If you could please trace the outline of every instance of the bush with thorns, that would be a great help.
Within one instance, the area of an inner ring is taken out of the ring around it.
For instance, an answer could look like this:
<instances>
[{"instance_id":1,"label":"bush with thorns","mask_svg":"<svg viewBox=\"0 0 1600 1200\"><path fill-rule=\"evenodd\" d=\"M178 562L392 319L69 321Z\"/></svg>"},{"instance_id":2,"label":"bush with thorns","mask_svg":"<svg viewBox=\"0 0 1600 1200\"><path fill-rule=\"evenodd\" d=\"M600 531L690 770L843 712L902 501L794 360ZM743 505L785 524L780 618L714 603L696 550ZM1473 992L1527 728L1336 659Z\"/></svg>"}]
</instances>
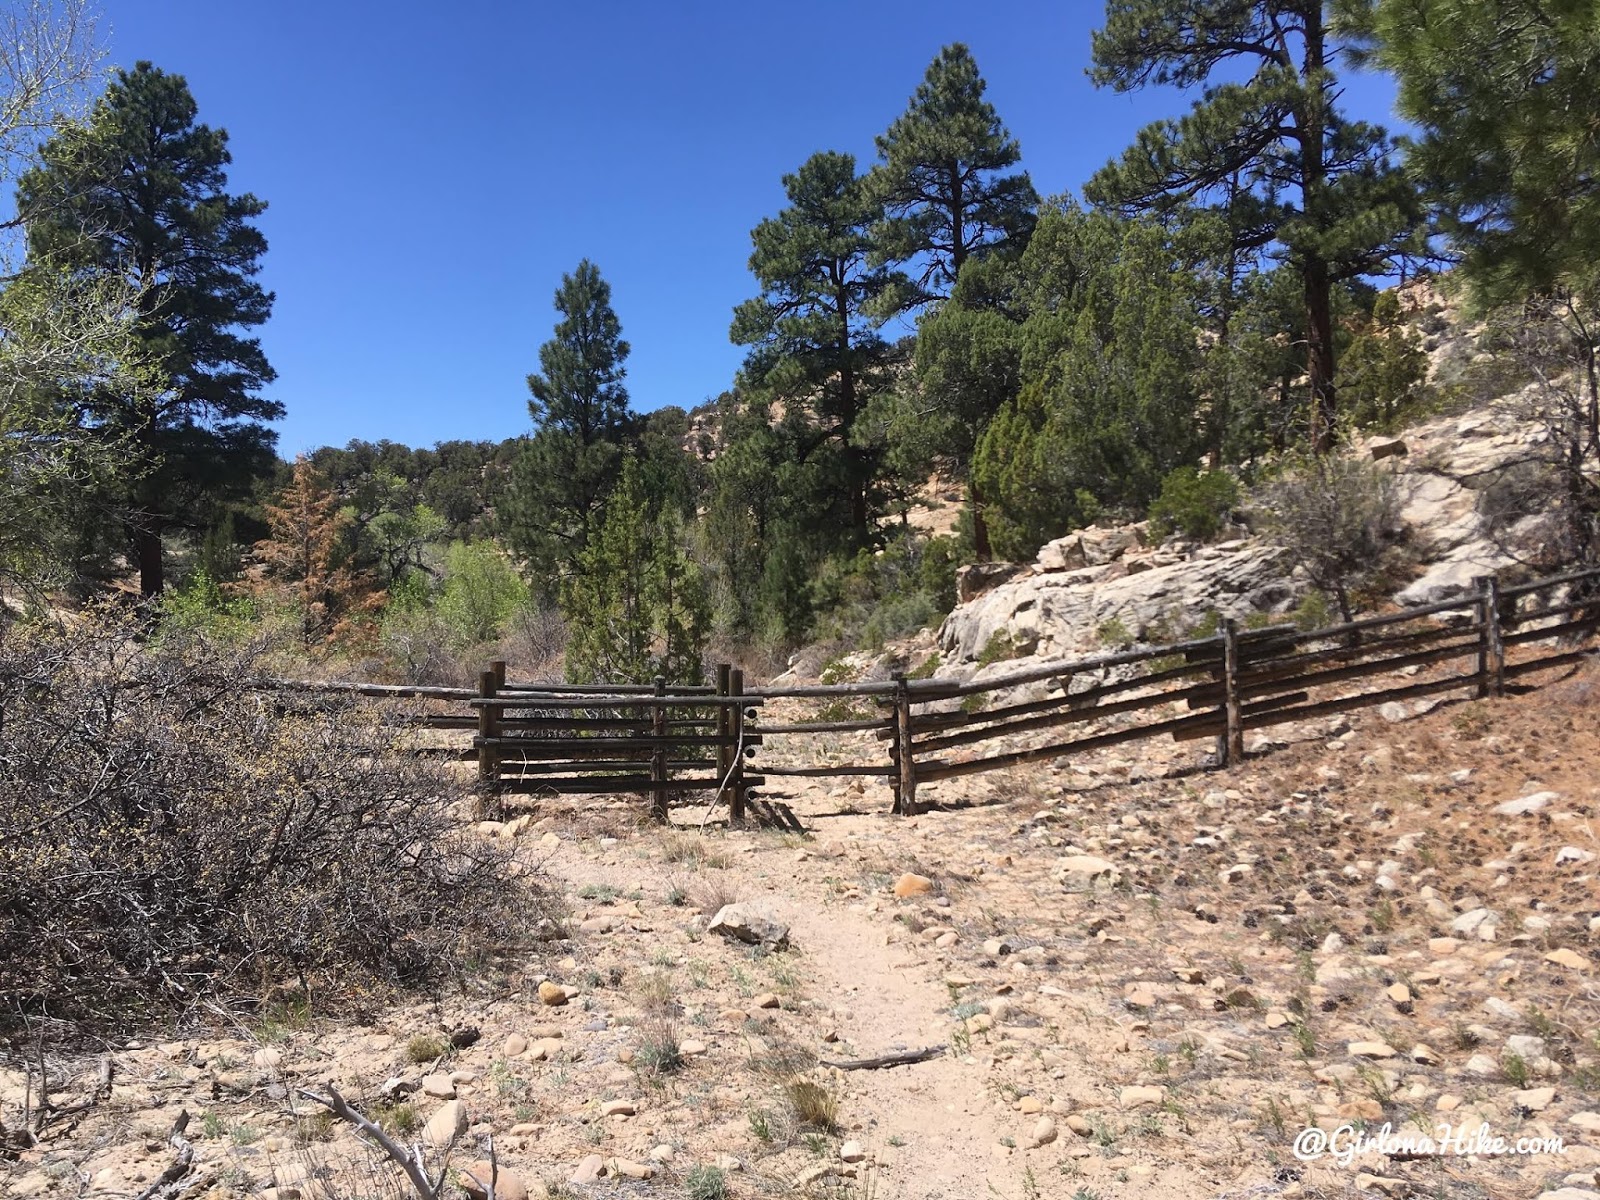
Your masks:
<instances>
[{"instance_id":1,"label":"bush with thorns","mask_svg":"<svg viewBox=\"0 0 1600 1200\"><path fill-rule=\"evenodd\" d=\"M460 791L436 765L403 751L405 731L372 707L350 706L339 712L241 686L258 672L261 649L220 647L196 639L144 643L140 627L128 617L101 612L66 627L0 628L0 995L8 996L6 1024L40 1014L77 1021L125 1020L208 1001L251 1002L284 978L332 986L330 992L436 985L529 926L530 883L508 876L506 850L475 838L451 813Z\"/></svg>"}]
</instances>

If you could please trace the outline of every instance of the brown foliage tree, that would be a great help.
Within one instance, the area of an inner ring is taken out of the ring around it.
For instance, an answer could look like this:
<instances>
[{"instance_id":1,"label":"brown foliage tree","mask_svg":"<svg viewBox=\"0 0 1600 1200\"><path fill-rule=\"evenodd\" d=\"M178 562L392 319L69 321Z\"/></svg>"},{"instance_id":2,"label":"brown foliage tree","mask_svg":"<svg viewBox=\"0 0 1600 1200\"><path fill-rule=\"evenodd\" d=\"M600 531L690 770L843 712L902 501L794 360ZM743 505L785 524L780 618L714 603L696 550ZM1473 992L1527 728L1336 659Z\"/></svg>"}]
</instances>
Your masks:
<instances>
[{"instance_id":1,"label":"brown foliage tree","mask_svg":"<svg viewBox=\"0 0 1600 1200\"><path fill-rule=\"evenodd\" d=\"M301 455L295 462L292 480L277 504L265 508L271 536L255 544L255 551L264 568L269 586L286 586L294 596L300 615L302 641L308 646L323 642L347 640L359 630L361 617L375 612L382 604L383 594L366 574L353 571L345 561L344 533L350 519L340 511L338 498L308 459Z\"/></svg>"}]
</instances>

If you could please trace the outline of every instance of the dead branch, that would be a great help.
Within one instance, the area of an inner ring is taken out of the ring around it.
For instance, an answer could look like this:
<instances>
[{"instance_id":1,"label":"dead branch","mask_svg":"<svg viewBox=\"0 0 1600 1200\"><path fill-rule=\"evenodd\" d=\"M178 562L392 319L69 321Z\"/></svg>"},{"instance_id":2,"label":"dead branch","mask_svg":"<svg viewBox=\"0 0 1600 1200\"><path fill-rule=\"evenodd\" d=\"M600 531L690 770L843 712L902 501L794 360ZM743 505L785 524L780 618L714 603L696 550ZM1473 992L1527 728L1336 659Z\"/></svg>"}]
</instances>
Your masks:
<instances>
[{"instance_id":1,"label":"dead branch","mask_svg":"<svg viewBox=\"0 0 1600 1200\"><path fill-rule=\"evenodd\" d=\"M151 1200L158 1196L165 1196L175 1190L174 1186L188 1173L192 1165L194 1154L193 1146L183 1135L191 1116L187 1110L182 1110L174 1123L167 1142L178 1151L178 1155L156 1180L138 1196L137 1200Z\"/></svg>"},{"instance_id":2,"label":"dead branch","mask_svg":"<svg viewBox=\"0 0 1600 1200\"><path fill-rule=\"evenodd\" d=\"M945 1053L947 1047L941 1044L919 1050L863 1059L834 1061L825 1059L819 1060L823 1065L843 1070L861 1070L882 1069L919 1063L936 1058Z\"/></svg>"},{"instance_id":3,"label":"dead branch","mask_svg":"<svg viewBox=\"0 0 1600 1200\"><path fill-rule=\"evenodd\" d=\"M326 1097L306 1089L299 1089L300 1095L327 1108L335 1117L352 1125L367 1136L382 1149L389 1158L402 1168L420 1200L439 1200L446 1171L443 1163L437 1180L430 1180L425 1168L420 1145L410 1154L400 1147L379 1125L350 1105L330 1083ZM447 1164L449 1147L454 1144L454 1133L445 1149L445 1159Z\"/></svg>"}]
</instances>

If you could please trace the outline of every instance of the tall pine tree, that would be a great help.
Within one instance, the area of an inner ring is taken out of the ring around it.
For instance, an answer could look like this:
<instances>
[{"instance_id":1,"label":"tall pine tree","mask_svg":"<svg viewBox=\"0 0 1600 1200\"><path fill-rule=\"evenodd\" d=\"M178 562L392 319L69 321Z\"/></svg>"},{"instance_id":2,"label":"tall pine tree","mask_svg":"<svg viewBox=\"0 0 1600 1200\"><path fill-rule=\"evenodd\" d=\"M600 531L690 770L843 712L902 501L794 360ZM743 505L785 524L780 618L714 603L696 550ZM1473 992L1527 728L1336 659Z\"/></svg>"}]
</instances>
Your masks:
<instances>
[{"instance_id":1,"label":"tall pine tree","mask_svg":"<svg viewBox=\"0 0 1600 1200\"><path fill-rule=\"evenodd\" d=\"M869 398L883 386L890 350L878 332L884 318L873 306L899 276L869 261L871 226L879 211L848 153L817 153L782 181L791 205L753 230L749 266L763 293L737 307L729 335L735 343L752 347L744 371L746 383L791 408L810 407L818 418L813 447L832 441L842 456L848 525L858 546L868 541L872 513L871 494L878 456L853 434Z\"/></svg>"},{"instance_id":2,"label":"tall pine tree","mask_svg":"<svg viewBox=\"0 0 1600 1200\"><path fill-rule=\"evenodd\" d=\"M1146 126L1122 159L1098 173L1086 190L1091 200L1131 213L1183 204L1250 197L1248 220L1233 212L1229 220L1242 249L1273 249L1296 270L1304 290L1310 433L1313 448L1324 452L1334 444L1337 417L1333 293L1338 284L1389 270L1400 256L1421 250L1421 208L1410 180L1392 164L1392 141L1381 127L1347 119L1337 107L1340 43L1323 0L1108 0L1105 26L1094 34L1092 79L1122 92L1156 84L1205 90L1186 116Z\"/></svg>"},{"instance_id":3,"label":"tall pine tree","mask_svg":"<svg viewBox=\"0 0 1600 1200\"><path fill-rule=\"evenodd\" d=\"M511 543L545 576L559 575L584 549L602 517L602 505L619 469L631 424L623 364L631 351L611 303L611 289L592 262L584 258L573 273L564 276L553 303L561 317L552 336L539 350L541 371L528 376L529 409L536 431L515 463L503 523Z\"/></svg>"},{"instance_id":4,"label":"tall pine tree","mask_svg":"<svg viewBox=\"0 0 1600 1200\"><path fill-rule=\"evenodd\" d=\"M119 495L109 498L123 517L145 596L161 592L164 583L163 535L174 527L198 525L218 502L245 495L253 480L271 473L276 434L261 423L283 416L283 406L258 392L276 377L257 339L246 332L268 320L273 298L255 280L267 242L253 222L267 206L251 194L228 194L226 169L231 160L226 131L196 123L197 106L184 78L140 61L132 71L121 70L90 113L86 135L68 131L43 146L40 165L23 176L18 209L28 231L31 254L41 269L121 275L138 296L137 338L142 353L166 381L161 389L101 387L83 401L85 419L126 455Z\"/></svg>"},{"instance_id":5,"label":"tall pine tree","mask_svg":"<svg viewBox=\"0 0 1600 1200\"><path fill-rule=\"evenodd\" d=\"M887 213L874 234L880 260L916 264L919 272L913 284L892 293L898 308L913 308L949 295L965 262L1001 247L1020 248L1031 229L1038 198L1026 172L1011 172L1020 160L1020 147L984 96L986 85L967 46L957 43L946 46L930 66L905 111L876 142L881 161L872 180Z\"/></svg>"}]
</instances>

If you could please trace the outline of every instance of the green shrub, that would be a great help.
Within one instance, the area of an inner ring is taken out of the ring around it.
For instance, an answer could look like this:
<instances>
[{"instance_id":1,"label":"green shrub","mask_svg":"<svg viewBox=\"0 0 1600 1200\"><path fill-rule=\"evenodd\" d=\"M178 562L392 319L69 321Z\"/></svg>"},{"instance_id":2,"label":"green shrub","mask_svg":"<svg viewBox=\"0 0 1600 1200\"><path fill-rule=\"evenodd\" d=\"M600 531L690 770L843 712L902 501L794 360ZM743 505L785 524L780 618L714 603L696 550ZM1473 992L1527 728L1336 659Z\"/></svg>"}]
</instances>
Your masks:
<instances>
[{"instance_id":1,"label":"green shrub","mask_svg":"<svg viewBox=\"0 0 1600 1200\"><path fill-rule=\"evenodd\" d=\"M249 634L256 615L255 605L247 598L228 596L206 570L202 569L194 573L183 586L166 590L161 599L161 618L164 629L169 632L184 634L202 634L234 641Z\"/></svg>"},{"instance_id":2,"label":"green shrub","mask_svg":"<svg viewBox=\"0 0 1600 1200\"><path fill-rule=\"evenodd\" d=\"M456 647L463 648L498 640L517 611L530 605L529 589L504 553L490 542L455 542L446 551L443 583L434 606Z\"/></svg>"},{"instance_id":3,"label":"green shrub","mask_svg":"<svg viewBox=\"0 0 1600 1200\"><path fill-rule=\"evenodd\" d=\"M1233 478L1224 471L1201 472L1193 467L1181 467L1167 475L1163 481L1159 498L1150 506L1149 515L1153 532L1162 538L1176 531L1193 540L1205 541L1214 538L1240 499L1239 489Z\"/></svg>"}]
</instances>

